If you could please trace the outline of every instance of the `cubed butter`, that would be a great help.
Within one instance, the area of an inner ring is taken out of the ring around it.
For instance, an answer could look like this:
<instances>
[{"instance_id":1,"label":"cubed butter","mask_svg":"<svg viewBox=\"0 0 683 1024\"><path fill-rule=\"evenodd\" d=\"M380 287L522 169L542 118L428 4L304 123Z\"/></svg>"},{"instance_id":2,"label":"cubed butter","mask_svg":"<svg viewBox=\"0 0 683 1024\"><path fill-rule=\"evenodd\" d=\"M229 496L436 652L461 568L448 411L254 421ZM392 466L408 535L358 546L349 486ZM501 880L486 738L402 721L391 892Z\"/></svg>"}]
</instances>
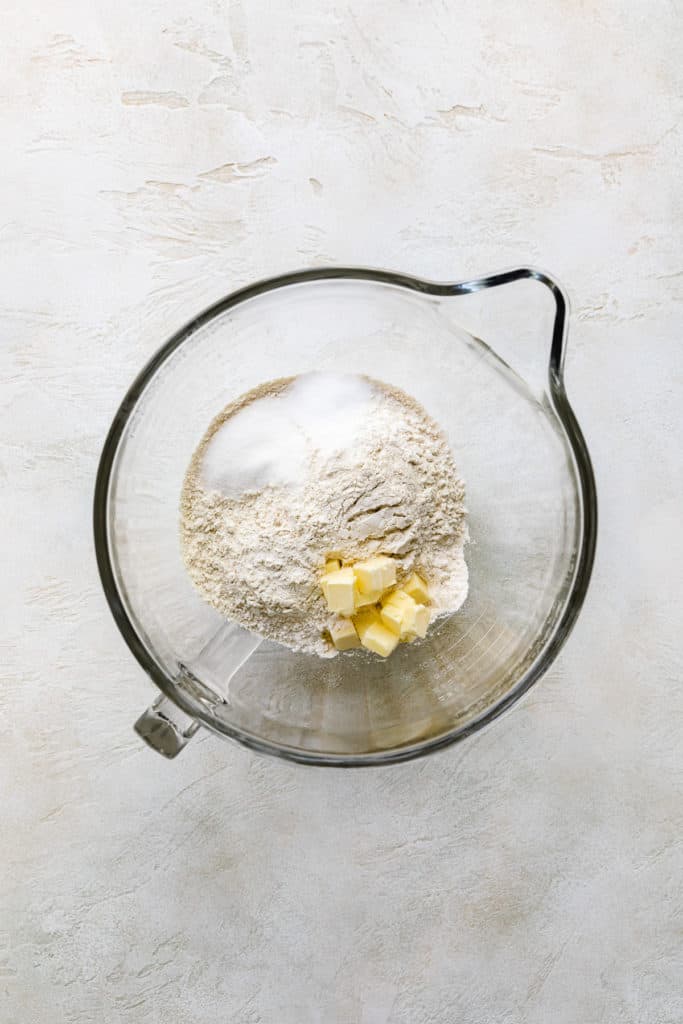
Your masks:
<instances>
[{"instance_id":1,"label":"cubed butter","mask_svg":"<svg viewBox=\"0 0 683 1024\"><path fill-rule=\"evenodd\" d=\"M406 582L402 584L402 590L415 600L416 603L425 605L429 603L430 599L427 584L416 572L413 572Z\"/></svg>"},{"instance_id":2,"label":"cubed butter","mask_svg":"<svg viewBox=\"0 0 683 1024\"><path fill-rule=\"evenodd\" d=\"M402 640L409 639L417 634L417 612L418 606L414 600L401 589L389 593L382 603L381 616L384 624L395 633Z\"/></svg>"},{"instance_id":3,"label":"cubed butter","mask_svg":"<svg viewBox=\"0 0 683 1024\"><path fill-rule=\"evenodd\" d=\"M403 611L398 605L392 604L385 604L381 610L381 617L383 624L400 638L403 630Z\"/></svg>"},{"instance_id":4,"label":"cubed butter","mask_svg":"<svg viewBox=\"0 0 683 1024\"><path fill-rule=\"evenodd\" d=\"M421 603L416 606L413 630L413 634L423 639L426 635L430 620L430 609Z\"/></svg>"},{"instance_id":5,"label":"cubed butter","mask_svg":"<svg viewBox=\"0 0 683 1024\"><path fill-rule=\"evenodd\" d=\"M329 627L329 635L336 649L342 651L362 646L384 658L388 657L400 642L408 642L426 636L431 616L429 591L426 581L414 571L403 585L396 587L396 561L388 556L379 555L343 568L342 556L334 552L328 556L320 583L329 610L338 616Z\"/></svg>"},{"instance_id":6,"label":"cubed butter","mask_svg":"<svg viewBox=\"0 0 683 1024\"><path fill-rule=\"evenodd\" d=\"M328 577L332 575L332 573L326 574L321 577L320 581L320 585L326 600L327 598L327 589ZM335 572L338 570L334 570Z\"/></svg>"},{"instance_id":7,"label":"cubed butter","mask_svg":"<svg viewBox=\"0 0 683 1024\"><path fill-rule=\"evenodd\" d=\"M326 574L321 581L321 585L329 610L348 617L355 612L354 600L354 593L355 581L353 569L345 568Z\"/></svg>"},{"instance_id":8,"label":"cubed butter","mask_svg":"<svg viewBox=\"0 0 683 1024\"><path fill-rule=\"evenodd\" d=\"M409 606L415 601L401 588L397 588L385 594L382 601L382 605L394 605L401 607Z\"/></svg>"},{"instance_id":9,"label":"cubed butter","mask_svg":"<svg viewBox=\"0 0 683 1024\"><path fill-rule=\"evenodd\" d=\"M362 642L366 632L372 625L381 625L382 623L379 612L374 608L369 608L354 616L352 621Z\"/></svg>"},{"instance_id":10,"label":"cubed butter","mask_svg":"<svg viewBox=\"0 0 683 1024\"><path fill-rule=\"evenodd\" d=\"M376 556L355 564L353 569L356 578L358 589L361 593L368 594L377 591L383 591L395 584L396 578L396 565L393 559L387 556Z\"/></svg>"},{"instance_id":11,"label":"cubed butter","mask_svg":"<svg viewBox=\"0 0 683 1024\"><path fill-rule=\"evenodd\" d=\"M369 650L385 658L389 656L395 649L398 644L399 640L398 636L381 623L373 623L365 629L361 641L363 646Z\"/></svg>"},{"instance_id":12,"label":"cubed butter","mask_svg":"<svg viewBox=\"0 0 683 1024\"><path fill-rule=\"evenodd\" d=\"M329 628L331 638L334 645L338 650L343 651L359 647L360 645L360 640L353 622L347 618L340 618L333 623Z\"/></svg>"},{"instance_id":13,"label":"cubed butter","mask_svg":"<svg viewBox=\"0 0 683 1024\"><path fill-rule=\"evenodd\" d=\"M356 609L360 609L378 603L382 596L383 591L379 590L370 592L366 594L361 593L356 584L354 595L354 602Z\"/></svg>"}]
</instances>

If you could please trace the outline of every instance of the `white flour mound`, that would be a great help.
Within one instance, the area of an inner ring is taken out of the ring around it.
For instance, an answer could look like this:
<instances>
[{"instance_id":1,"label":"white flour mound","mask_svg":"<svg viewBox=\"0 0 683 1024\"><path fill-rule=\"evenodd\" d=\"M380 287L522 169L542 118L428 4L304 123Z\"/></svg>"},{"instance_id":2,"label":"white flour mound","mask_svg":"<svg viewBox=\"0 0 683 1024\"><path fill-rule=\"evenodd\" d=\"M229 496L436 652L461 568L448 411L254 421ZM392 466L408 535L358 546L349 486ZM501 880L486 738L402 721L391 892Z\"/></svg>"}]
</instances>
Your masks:
<instances>
[{"instance_id":1,"label":"white flour mound","mask_svg":"<svg viewBox=\"0 0 683 1024\"><path fill-rule=\"evenodd\" d=\"M428 581L437 617L457 611L467 597L468 577L463 549L467 538L463 482L459 479L446 438L418 403L400 390L357 375L310 374L263 384L227 407L212 423L192 458L181 496L181 538L185 565L200 594L226 617L291 649L330 657L336 652L324 634L330 619L318 582L327 556L336 553L351 561L382 553L397 558L399 581L416 568Z\"/></svg>"}]
</instances>

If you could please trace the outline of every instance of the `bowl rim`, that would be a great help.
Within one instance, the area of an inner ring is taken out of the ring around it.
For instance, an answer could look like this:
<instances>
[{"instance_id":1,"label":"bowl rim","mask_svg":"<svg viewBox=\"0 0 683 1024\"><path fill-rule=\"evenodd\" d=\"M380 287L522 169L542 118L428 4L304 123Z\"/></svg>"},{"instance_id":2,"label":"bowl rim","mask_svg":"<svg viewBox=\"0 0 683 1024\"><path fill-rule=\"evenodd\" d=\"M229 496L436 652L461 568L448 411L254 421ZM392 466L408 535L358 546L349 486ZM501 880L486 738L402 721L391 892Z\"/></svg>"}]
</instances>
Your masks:
<instances>
[{"instance_id":1,"label":"bowl rim","mask_svg":"<svg viewBox=\"0 0 683 1024\"><path fill-rule=\"evenodd\" d=\"M104 443L96 476L93 506L93 525L96 560L104 593L115 622L133 655L161 692L180 708L212 732L232 739L257 752L308 765L343 767L381 766L410 760L458 742L486 726L514 705L550 667L572 630L585 599L593 567L597 536L597 495L594 474L586 442L565 391L563 372L567 341L569 303L564 290L555 277L537 268L521 267L458 282L437 282L400 272L366 267L329 266L295 271L263 279L228 294L199 313L177 331L150 358L130 386L115 414ZM538 281L550 291L556 304L548 365L549 396L572 455L579 487L580 529L572 580L561 615L536 657L508 692L470 721L435 737L372 753L342 754L312 751L276 743L226 723L218 723L200 707L191 704L149 650L129 616L117 584L109 544L108 497L118 450L129 420L147 386L164 362L196 331L232 307L275 290L317 281L352 280L391 285L435 297L455 297L527 279Z\"/></svg>"}]
</instances>

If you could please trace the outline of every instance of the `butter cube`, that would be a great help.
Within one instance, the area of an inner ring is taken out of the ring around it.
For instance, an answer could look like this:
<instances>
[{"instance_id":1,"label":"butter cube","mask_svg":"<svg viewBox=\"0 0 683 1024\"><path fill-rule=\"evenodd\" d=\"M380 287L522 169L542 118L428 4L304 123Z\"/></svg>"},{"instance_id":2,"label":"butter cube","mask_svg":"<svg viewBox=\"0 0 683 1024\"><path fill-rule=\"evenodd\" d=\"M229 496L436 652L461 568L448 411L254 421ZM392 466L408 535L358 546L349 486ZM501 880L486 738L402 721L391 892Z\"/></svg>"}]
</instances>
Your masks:
<instances>
[{"instance_id":1,"label":"butter cube","mask_svg":"<svg viewBox=\"0 0 683 1024\"><path fill-rule=\"evenodd\" d=\"M425 605L429 603L430 599L428 588L426 582L414 571L407 581L402 584L402 590L415 600L416 603Z\"/></svg>"},{"instance_id":2,"label":"butter cube","mask_svg":"<svg viewBox=\"0 0 683 1024\"><path fill-rule=\"evenodd\" d=\"M320 582L320 586L323 592L325 598L327 601L327 589L328 575L332 574L326 574L321 577Z\"/></svg>"},{"instance_id":3,"label":"butter cube","mask_svg":"<svg viewBox=\"0 0 683 1024\"><path fill-rule=\"evenodd\" d=\"M333 643L338 650L343 651L359 647L360 645L360 640L353 622L349 619L345 618L337 619L329 628L329 632Z\"/></svg>"},{"instance_id":4,"label":"butter cube","mask_svg":"<svg viewBox=\"0 0 683 1024\"><path fill-rule=\"evenodd\" d=\"M362 593L371 593L375 591L383 591L394 585L396 581L396 563L387 556L377 556L357 563L353 569L357 582L358 590Z\"/></svg>"},{"instance_id":5,"label":"butter cube","mask_svg":"<svg viewBox=\"0 0 683 1024\"><path fill-rule=\"evenodd\" d=\"M416 635L418 627L417 618L417 611L419 607L413 599L401 589L392 592L383 600L381 614L382 620L386 627L393 631L402 640L407 640Z\"/></svg>"},{"instance_id":6,"label":"butter cube","mask_svg":"<svg viewBox=\"0 0 683 1024\"><path fill-rule=\"evenodd\" d=\"M325 573L328 574L337 571L342 567L340 559L329 559L325 565Z\"/></svg>"},{"instance_id":7,"label":"butter cube","mask_svg":"<svg viewBox=\"0 0 683 1024\"><path fill-rule=\"evenodd\" d=\"M399 641L398 637L381 623L374 623L365 630L361 640L364 647L386 659L395 649Z\"/></svg>"},{"instance_id":8,"label":"butter cube","mask_svg":"<svg viewBox=\"0 0 683 1024\"><path fill-rule=\"evenodd\" d=\"M383 594L382 590L372 591L366 594L361 593L356 584L354 595L354 602L356 609L360 609L364 607L378 603Z\"/></svg>"},{"instance_id":9,"label":"butter cube","mask_svg":"<svg viewBox=\"0 0 683 1024\"><path fill-rule=\"evenodd\" d=\"M379 612L374 608L370 608L361 612L353 617L352 621L362 642L366 632L372 625L381 625L382 623Z\"/></svg>"},{"instance_id":10,"label":"butter cube","mask_svg":"<svg viewBox=\"0 0 683 1024\"><path fill-rule=\"evenodd\" d=\"M430 609L422 604L417 604L413 628L413 634L423 639L426 635L430 620Z\"/></svg>"},{"instance_id":11,"label":"butter cube","mask_svg":"<svg viewBox=\"0 0 683 1024\"><path fill-rule=\"evenodd\" d=\"M353 570L349 568L345 568L327 574L322 578L321 585L329 610L347 616L352 615L355 610L354 603L354 590L355 580Z\"/></svg>"},{"instance_id":12,"label":"butter cube","mask_svg":"<svg viewBox=\"0 0 683 1024\"><path fill-rule=\"evenodd\" d=\"M403 611L398 605L392 604L385 604L381 610L381 617L383 624L400 638L403 630Z\"/></svg>"},{"instance_id":13,"label":"butter cube","mask_svg":"<svg viewBox=\"0 0 683 1024\"><path fill-rule=\"evenodd\" d=\"M415 603L411 597L401 588L396 588L385 595L382 601L382 606L390 605L394 605L401 608L412 605L410 603Z\"/></svg>"}]
</instances>

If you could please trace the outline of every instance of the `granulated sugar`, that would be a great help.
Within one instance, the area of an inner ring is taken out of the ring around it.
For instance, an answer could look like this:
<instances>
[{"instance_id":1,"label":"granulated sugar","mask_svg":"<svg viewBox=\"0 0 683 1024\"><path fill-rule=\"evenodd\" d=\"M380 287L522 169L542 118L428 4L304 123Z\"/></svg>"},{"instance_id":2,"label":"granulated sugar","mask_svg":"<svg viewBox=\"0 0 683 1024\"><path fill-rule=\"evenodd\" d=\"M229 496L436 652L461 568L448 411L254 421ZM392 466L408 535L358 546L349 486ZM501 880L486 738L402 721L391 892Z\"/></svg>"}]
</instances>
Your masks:
<instances>
[{"instance_id":1,"label":"granulated sugar","mask_svg":"<svg viewBox=\"0 0 683 1024\"><path fill-rule=\"evenodd\" d=\"M420 405L403 392L367 378L354 375L313 374L268 382L231 404L213 421L195 453L186 478L181 501L181 533L184 558L190 576L204 598L226 616L263 636L298 650L330 657L334 652L324 634L330 619L318 583L325 559L335 552L352 561L383 553L397 559L399 580L416 568L428 581L436 616L448 614L460 607L467 595L467 571L463 550L467 538L463 491L446 438Z\"/></svg>"},{"instance_id":2,"label":"granulated sugar","mask_svg":"<svg viewBox=\"0 0 683 1024\"><path fill-rule=\"evenodd\" d=\"M370 383L357 375L306 374L295 379L288 387L276 389L259 400L246 405L224 422L207 446L202 463L201 478L204 487L235 498L246 492L274 486L295 486L306 479L313 456L330 457L353 444L356 435L369 414L373 392Z\"/></svg>"}]
</instances>

